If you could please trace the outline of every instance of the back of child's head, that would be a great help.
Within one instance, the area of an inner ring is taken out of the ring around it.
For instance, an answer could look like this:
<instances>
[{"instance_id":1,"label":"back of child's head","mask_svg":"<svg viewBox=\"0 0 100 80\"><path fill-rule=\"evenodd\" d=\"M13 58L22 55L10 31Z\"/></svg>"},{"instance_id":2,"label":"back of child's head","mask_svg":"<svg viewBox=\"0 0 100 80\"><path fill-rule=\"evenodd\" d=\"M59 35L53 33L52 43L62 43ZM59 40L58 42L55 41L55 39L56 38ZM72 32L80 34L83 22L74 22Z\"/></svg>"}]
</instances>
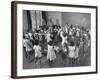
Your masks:
<instances>
[{"instance_id":1,"label":"back of child's head","mask_svg":"<svg viewBox=\"0 0 100 80\"><path fill-rule=\"evenodd\" d=\"M34 43L35 45L39 45L39 41L37 39Z\"/></svg>"},{"instance_id":2,"label":"back of child's head","mask_svg":"<svg viewBox=\"0 0 100 80\"><path fill-rule=\"evenodd\" d=\"M72 42L74 41L70 42L70 46L74 46L74 42Z\"/></svg>"}]
</instances>

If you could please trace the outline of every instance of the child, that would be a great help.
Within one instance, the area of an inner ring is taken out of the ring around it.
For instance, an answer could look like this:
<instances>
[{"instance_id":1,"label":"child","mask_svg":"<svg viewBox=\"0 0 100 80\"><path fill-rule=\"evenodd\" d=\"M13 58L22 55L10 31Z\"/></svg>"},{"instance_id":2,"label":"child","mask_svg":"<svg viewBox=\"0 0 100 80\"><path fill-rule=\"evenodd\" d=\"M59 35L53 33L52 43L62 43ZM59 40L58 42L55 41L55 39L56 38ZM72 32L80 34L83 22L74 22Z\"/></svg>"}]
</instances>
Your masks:
<instances>
[{"instance_id":1,"label":"child","mask_svg":"<svg viewBox=\"0 0 100 80\"><path fill-rule=\"evenodd\" d=\"M63 31L61 31L60 35L62 39L61 46L62 44L62 48L64 48L64 44L66 43L67 45L68 41L67 43L67 38L68 38L66 33Z\"/></svg>"},{"instance_id":2,"label":"child","mask_svg":"<svg viewBox=\"0 0 100 80\"><path fill-rule=\"evenodd\" d=\"M41 66L41 59L42 55L41 50L41 46L39 45L39 41L35 41L35 46L34 44L33 48L35 51L35 63L36 65L38 61Z\"/></svg>"},{"instance_id":3,"label":"child","mask_svg":"<svg viewBox=\"0 0 100 80\"><path fill-rule=\"evenodd\" d=\"M75 52L75 46L74 42L71 42L69 48L68 46L69 50L69 54L68 55L70 64L73 65L74 64Z\"/></svg>"},{"instance_id":4,"label":"child","mask_svg":"<svg viewBox=\"0 0 100 80\"><path fill-rule=\"evenodd\" d=\"M26 54L25 55L27 59L27 56L30 61L30 54L32 50L32 44L28 37L28 34L25 34L25 38L23 40L23 45L25 48Z\"/></svg>"},{"instance_id":5,"label":"child","mask_svg":"<svg viewBox=\"0 0 100 80\"><path fill-rule=\"evenodd\" d=\"M65 42L64 45L65 46L61 49L63 49L62 54L62 58L64 66L65 67L66 66L66 62L68 51L68 46Z\"/></svg>"},{"instance_id":6,"label":"child","mask_svg":"<svg viewBox=\"0 0 100 80\"><path fill-rule=\"evenodd\" d=\"M47 56L47 60L49 60L49 64L51 67L53 62L56 58L56 55L54 50L53 43L51 40L49 43L48 41L48 47Z\"/></svg>"}]
</instances>

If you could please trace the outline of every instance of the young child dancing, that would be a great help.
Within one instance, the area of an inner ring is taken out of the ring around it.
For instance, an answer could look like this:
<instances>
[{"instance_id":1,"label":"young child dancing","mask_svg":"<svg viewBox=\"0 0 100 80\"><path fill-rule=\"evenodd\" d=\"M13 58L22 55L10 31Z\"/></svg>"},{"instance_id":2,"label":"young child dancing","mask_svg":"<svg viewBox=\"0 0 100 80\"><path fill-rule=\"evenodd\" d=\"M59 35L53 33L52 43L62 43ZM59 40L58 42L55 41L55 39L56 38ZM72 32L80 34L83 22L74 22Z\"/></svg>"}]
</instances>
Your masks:
<instances>
[{"instance_id":1,"label":"young child dancing","mask_svg":"<svg viewBox=\"0 0 100 80\"><path fill-rule=\"evenodd\" d=\"M25 49L25 57L29 59L30 61L30 54L32 51L32 44L28 36L28 34L25 34L25 38L23 40L23 46Z\"/></svg>"},{"instance_id":2,"label":"young child dancing","mask_svg":"<svg viewBox=\"0 0 100 80\"><path fill-rule=\"evenodd\" d=\"M69 48L69 54L68 52L69 62L72 67L73 66L75 57L76 57L75 54L75 43L73 42L71 42L68 48Z\"/></svg>"},{"instance_id":3,"label":"young child dancing","mask_svg":"<svg viewBox=\"0 0 100 80\"><path fill-rule=\"evenodd\" d=\"M35 46L34 44L33 48L35 51L35 64L37 67L37 61L40 65L39 66L41 65L41 59L42 55L41 50L41 46L39 45L39 41L35 41Z\"/></svg>"},{"instance_id":4,"label":"young child dancing","mask_svg":"<svg viewBox=\"0 0 100 80\"><path fill-rule=\"evenodd\" d=\"M48 48L47 55L47 59L49 62L50 67L52 67L52 64L53 62L56 58L55 49L54 51L53 43L54 42L50 41L48 43Z\"/></svg>"}]
</instances>

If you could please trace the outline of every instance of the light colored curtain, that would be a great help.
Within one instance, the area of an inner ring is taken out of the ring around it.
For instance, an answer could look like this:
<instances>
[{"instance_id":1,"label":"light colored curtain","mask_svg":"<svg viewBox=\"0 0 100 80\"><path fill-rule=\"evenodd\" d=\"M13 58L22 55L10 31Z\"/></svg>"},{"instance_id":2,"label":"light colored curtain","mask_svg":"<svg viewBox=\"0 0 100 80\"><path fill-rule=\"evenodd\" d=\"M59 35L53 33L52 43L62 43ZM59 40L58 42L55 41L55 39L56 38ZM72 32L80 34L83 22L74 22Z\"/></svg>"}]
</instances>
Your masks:
<instances>
[{"instance_id":1,"label":"light colored curtain","mask_svg":"<svg viewBox=\"0 0 100 80\"><path fill-rule=\"evenodd\" d=\"M30 11L32 24L32 31L34 31L34 30L39 28L40 25L41 27L42 23L42 12L40 11Z\"/></svg>"}]
</instances>

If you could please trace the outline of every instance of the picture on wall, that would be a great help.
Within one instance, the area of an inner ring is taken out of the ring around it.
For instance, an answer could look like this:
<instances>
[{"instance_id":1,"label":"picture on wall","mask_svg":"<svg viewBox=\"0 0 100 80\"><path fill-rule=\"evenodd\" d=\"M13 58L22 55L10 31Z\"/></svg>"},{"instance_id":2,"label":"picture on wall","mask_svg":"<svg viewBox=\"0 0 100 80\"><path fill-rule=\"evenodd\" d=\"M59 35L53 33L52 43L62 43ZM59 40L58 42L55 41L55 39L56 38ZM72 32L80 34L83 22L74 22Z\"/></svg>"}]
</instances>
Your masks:
<instances>
[{"instance_id":1,"label":"picture on wall","mask_svg":"<svg viewBox=\"0 0 100 80\"><path fill-rule=\"evenodd\" d=\"M36 77L57 76L80 74L98 73L97 72L97 6L74 5L62 4L40 3L32 2L13 1L11 4L12 4L12 34L12 57L11 55L12 61L11 59L12 66L11 77L14 78Z\"/></svg>"}]
</instances>

